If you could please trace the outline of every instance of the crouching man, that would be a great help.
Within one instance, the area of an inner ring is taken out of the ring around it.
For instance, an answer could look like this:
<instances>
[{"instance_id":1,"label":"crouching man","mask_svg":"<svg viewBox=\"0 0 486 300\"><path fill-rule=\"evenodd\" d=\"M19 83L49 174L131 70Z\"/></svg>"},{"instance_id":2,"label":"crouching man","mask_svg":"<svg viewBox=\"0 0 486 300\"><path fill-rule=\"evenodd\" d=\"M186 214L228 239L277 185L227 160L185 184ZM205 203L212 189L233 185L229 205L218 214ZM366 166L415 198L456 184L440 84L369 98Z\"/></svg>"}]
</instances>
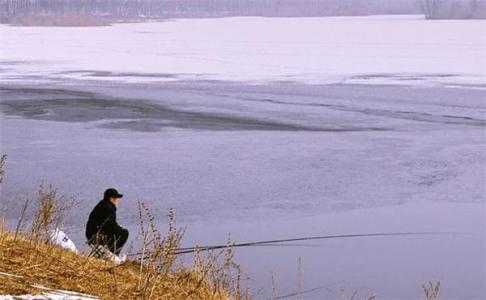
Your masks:
<instances>
[{"instance_id":1,"label":"crouching man","mask_svg":"<svg viewBox=\"0 0 486 300\"><path fill-rule=\"evenodd\" d=\"M118 256L120 253L122 248L126 242L129 234L128 230L123 228L117 223L116 216L116 210L123 195L119 193L116 189L110 188L104 192L104 198L95 207L90 214L86 227L86 236L90 245L95 249L99 246L105 246L109 251Z\"/></svg>"}]
</instances>

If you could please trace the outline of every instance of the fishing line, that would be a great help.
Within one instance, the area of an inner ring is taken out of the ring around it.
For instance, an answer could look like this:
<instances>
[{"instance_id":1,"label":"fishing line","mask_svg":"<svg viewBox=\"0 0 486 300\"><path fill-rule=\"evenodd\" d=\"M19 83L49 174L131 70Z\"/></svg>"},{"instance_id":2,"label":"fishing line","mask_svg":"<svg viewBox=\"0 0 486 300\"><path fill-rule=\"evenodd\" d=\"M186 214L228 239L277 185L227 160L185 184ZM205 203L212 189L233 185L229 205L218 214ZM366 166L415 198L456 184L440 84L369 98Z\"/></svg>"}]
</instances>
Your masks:
<instances>
[{"instance_id":1,"label":"fishing line","mask_svg":"<svg viewBox=\"0 0 486 300\"><path fill-rule=\"evenodd\" d=\"M214 245L187 247L178 248L173 250L173 254L179 255L180 254L185 254L192 253L198 251L208 251L222 249L241 247L258 246L268 245L273 244L277 244L289 242L313 240L336 239L352 238L373 237L402 236L425 235L433 235L454 234L458 233L444 232L392 232L390 233L376 233L356 234L334 235L315 236L307 237L280 239L261 241L257 241L241 243ZM140 251L139 253L130 254L127 256L131 256L144 255Z\"/></svg>"}]
</instances>

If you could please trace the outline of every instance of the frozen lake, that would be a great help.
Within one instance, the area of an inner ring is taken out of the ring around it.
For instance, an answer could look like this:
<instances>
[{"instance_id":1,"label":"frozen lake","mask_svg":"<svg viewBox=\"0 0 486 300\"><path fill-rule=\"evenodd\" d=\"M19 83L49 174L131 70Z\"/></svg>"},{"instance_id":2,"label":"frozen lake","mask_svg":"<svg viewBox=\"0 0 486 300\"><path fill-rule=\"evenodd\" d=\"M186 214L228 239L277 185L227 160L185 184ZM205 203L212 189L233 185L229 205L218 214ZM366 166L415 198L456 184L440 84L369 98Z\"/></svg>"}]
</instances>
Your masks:
<instances>
[{"instance_id":1,"label":"frozen lake","mask_svg":"<svg viewBox=\"0 0 486 300\"><path fill-rule=\"evenodd\" d=\"M163 23L127 24L96 28L28 28L0 26L1 79L0 92L0 152L9 154L7 175L1 196L18 207L21 198L34 195L39 183L51 183L82 201L79 209L68 218L66 231L78 245L82 245L86 217L107 186L117 186L126 196L119 211L119 221L135 234L137 225L136 200L145 201L164 227L167 208L174 208L180 225L188 226L184 245L225 243L229 233L236 242L329 234L407 231L438 231L462 233L431 236L336 240L281 246L237 249L237 259L251 279L247 283L253 288L256 299L267 299L271 292L271 272L275 274L278 295L293 293L298 289L298 257L302 258L302 280L305 299L333 299L351 296L357 289L361 298L377 293L380 299L416 299L423 296L420 285L430 280L442 280L442 299L482 299L486 298L485 213L486 187L486 92L484 82L484 41L479 38L484 30L484 21L449 21L427 22L418 17L382 18L234 18L211 20L180 20Z\"/></svg>"},{"instance_id":2,"label":"frozen lake","mask_svg":"<svg viewBox=\"0 0 486 300\"><path fill-rule=\"evenodd\" d=\"M224 83L190 83L158 85L72 86L2 86L2 151L9 154L8 173L2 196L18 204L19 197L32 195L40 181L51 183L81 200L81 204L69 221L68 233L82 246L85 218L106 187L115 185L126 194L120 213L120 221L134 233L137 225L136 200L143 200L160 219L162 227L167 208L175 208L180 224L188 226L184 245L224 243L229 233L236 242L326 234L407 231L442 231L468 233L464 235L406 237L331 241L283 247L238 249L237 257L252 280L250 285L260 291L257 300L268 295L272 270L276 275L279 292L286 294L297 290L297 257L303 258L304 288L327 287L308 294L309 299L325 297L330 299L359 290L361 295L374 293L396 299L417 298L421 293L420 284L429 280L443 280L445 299L466 296L478 299L484 297L484 215L486 146L483 91L445 88L419 88L380 86L312 86L299 84L278 86L252 86Z\"/></svg>"},{"instance_id":3,"label":"frozen lake","mask_svg":"<svg viewBox=\"0 0 486 300\"><path fill-rule=\"evenodd\" d=\"M15 27L0 25L0 51L4 64L1 70L3 80L24 80L28 78L45 81L56 79L76 79L119 80L127 82L213 79L218 80L245 81L256 83L272 81L296 81L310 83L385 83L427 85L447 84L454 85L460 83L473 85L486 83L484 76L486 67L485 53L486 20L439 20L431 22L420 16L331 17L327 18L285 18L239 17L211 19L188 19L172 20L161 23L119 24L109 27Z\"/></svg>"}]
</instances>

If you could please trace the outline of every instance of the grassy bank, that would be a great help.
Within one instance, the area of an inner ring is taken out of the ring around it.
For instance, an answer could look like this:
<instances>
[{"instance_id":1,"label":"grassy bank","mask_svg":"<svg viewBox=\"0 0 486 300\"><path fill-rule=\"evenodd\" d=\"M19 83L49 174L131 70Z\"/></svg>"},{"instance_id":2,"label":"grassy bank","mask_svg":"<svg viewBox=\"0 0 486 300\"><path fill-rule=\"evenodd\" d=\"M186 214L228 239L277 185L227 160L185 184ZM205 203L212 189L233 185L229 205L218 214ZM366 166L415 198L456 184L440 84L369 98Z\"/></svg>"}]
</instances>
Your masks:
<instances>
[{"instance_id":1,"label":"grassy bank","mask_svg":"<svg viewBox=\"0 0 486 300\"><path fill-rule=\"evenodd\" d=\"M103 299L125 298L138 297L146 299L162 298L167 299L227 299L232 296L230 291L211 283L207 270L203 265L199 267L181 268L175 272L154 274L149 266L132 260L117 267L111 262L64 250L48 244L36 243L23 236L16 236L12 232L3 231L0 235L0 271L16 276L0 275L0 295L43 294L46 290L34 286L41 285L49 289L74 291L96 296Z\"/></svg>"}]
</instances>

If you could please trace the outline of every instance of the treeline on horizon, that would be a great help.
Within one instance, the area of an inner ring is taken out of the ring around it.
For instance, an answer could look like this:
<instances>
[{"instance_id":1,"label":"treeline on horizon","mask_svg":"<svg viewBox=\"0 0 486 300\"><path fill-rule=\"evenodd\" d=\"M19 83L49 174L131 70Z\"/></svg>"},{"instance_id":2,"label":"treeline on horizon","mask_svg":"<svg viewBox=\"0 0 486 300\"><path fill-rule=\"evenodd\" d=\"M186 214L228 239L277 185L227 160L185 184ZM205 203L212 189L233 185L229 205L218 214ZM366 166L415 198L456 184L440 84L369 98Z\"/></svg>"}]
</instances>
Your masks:
<instances>
[{"instance_id":1,"label":"treeline on horizon","mask_svg":"<svg viewBox=\"0 0 486 300\"><path fill-rule=\"evenodd\" d=\"M0 0L0 16L4 21L11 17L24 16L51 16L78 15L101 16L120 18L164 18L187 17L259 16L290 16L295 17L312 16L355 16L385 14L423 14L429 19L471 19L486 18L486 0L346 0Z\"/></svg>"}]
</instances>

